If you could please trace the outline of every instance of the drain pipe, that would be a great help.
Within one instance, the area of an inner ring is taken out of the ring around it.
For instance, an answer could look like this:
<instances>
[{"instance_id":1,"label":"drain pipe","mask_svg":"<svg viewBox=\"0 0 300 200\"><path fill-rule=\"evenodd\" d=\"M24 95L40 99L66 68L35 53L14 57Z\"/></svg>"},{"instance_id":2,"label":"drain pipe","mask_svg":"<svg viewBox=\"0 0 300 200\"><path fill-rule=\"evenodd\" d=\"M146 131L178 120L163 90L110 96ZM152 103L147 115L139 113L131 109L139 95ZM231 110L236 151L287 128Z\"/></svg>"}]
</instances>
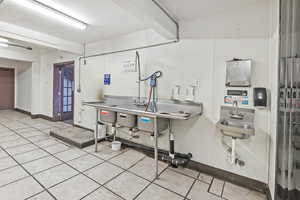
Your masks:
<instances>
[{"instance_id":1,"label":"drain pipe","mask_svg":"<svg viewBox=\"0 0 300 200\"><path fill-rule=\"evenodd\" d=\"M231 146L225 141L225 137L226 136L222 135L222 143L225 147L227 152L230 154L230 158L226 159L228 160L226 161L232 165L236 165L236 164L240 166L241 167L245 166L245 161L241 160L240 156L236 153L236 146L237 138L231 137L230 136L231 140Z\"/></svg>"},{"instance_id":2,"label":"drain pipe","mask_svg":"<svg viewBox=\"0 0 300 200\"><path fill-rule=\"evenodd\" d=\"M192 154L190 153L184 155L184 157L181 156L177 156L179 155L175 153L175 138L174 134L172 130L172 123L170 118L169 121L169 128L168 126L169 132L169 151L168 155L165 155L161 157L162 161L165 161L170 164L170 166L174 168L178 168L179 166L183 166L187 165L187 164L191 159L192 158Z\"/></svg>"},{"instance_id":3,"label":"drain pipe","mask_svg":"<svg viewBox=\"0 0 300 200\"><path fill-rule=\"evenodd\" d=\"M236 162L236 138L233 137L231 138L232 142L231 140L232 144L231 159L231 163L233 166Z\"/></svg>"}]
</instances>

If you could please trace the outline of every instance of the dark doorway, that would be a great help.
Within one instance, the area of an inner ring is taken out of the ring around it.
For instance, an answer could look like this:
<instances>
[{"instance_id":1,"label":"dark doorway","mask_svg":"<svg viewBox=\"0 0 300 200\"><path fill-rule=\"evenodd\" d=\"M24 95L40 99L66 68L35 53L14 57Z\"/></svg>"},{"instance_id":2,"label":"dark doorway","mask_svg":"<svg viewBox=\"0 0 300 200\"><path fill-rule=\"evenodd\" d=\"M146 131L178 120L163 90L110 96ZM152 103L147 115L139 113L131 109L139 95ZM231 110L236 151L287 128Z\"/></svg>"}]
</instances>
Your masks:
<instances>
[{"instance_id":1,"label":"dark doorway","mask_svg":"<svg viewBox=\"0 0 300 200\"><path fill-rule=\"evenodd\" d=\"M0 110L7 109L14 109L15 88L15 84L14 75L15 77L14 69L0 68Z\"/></svg>"},{"instance_id":2,"label":"dark doorway","mask_svg":"<svg viewBox=\"0 0 300 200\"><path fill-rule=\"evenodd\" d=\"M54 120L59 121L64 121L69 123L73 123L74 107L74 61L70 62L55 64L54 67L54 85L53 90L54 88L53 95L53 112Z\"/></svg>"}]
</instances>

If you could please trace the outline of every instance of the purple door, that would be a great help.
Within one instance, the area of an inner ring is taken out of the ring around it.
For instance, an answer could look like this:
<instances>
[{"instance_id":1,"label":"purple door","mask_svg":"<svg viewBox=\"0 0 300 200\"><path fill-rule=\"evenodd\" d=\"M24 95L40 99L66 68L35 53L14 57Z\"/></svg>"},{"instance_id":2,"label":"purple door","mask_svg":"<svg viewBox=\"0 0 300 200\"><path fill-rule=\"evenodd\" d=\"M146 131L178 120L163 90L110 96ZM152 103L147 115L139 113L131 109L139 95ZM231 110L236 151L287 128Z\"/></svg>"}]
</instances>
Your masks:
<instances>
[{"instance_id":1,"label":"purple door","mask_svg":"<svg viewBox=\"0 0 300 200\"><path fill-rule=\"evenodd\" d=\"M54 96L53 103L54 103L53 107L54 119L57 120L62 121L71 120L73 119L74 99L74 62L69 62L71 63L67 63L55 64L54 69L54 93L53 98Z\"/></svg>"},{"instance_id":2,"label":"purple door","mask_svg":"<svg viewBox=\"0 0 300 200\"><path fill-rule=\"evenodd\" d=\"M12 69L0 68L0 110L5 109L13 109L14 107L14 95L15 89L14 91L15 85L14 76L14 69Z\"/></svg>"}]
</instances>

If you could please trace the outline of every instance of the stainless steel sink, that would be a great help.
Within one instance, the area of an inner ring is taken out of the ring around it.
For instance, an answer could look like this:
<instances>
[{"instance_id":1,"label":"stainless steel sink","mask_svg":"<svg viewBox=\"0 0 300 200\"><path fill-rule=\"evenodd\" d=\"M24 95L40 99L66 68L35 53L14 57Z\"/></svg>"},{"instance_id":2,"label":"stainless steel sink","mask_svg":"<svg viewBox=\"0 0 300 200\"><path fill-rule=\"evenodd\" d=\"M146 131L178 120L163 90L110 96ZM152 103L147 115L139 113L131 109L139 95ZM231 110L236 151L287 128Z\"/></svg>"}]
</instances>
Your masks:
<instances>
[{"instance_id":1,"label":"stainless steel sink","mask_svg":"<svg viewBox=\"0 0 300 200\"><path fill-rule=\"evenodd\" d=\"M135 105L131 98L121 97L107 97L106 99L100 102L84 102L83 104L87 106L96 107L94 108L104 109L116 112L131 114L139 116L154 117L172 119L177 119L188 120L188 119L198 115L201 115L203 110L202 104L182 102L176 102L168 100L159 100L157 103L157 108L156 112L146 111L146 106L141 106Z\"/></svg>"},{"instance_id":2,"label":"stainless steel sink","mask_svg":"<svg viewBox=\"0 0 300 200\"><path fill-rule=\"evenodd\" d=\"M222 134L223 134L230 137L240 139L245 139L250 137L251 136L255 135L254 120L254 110L250 109L240 109L241 114L243 115L243 119L232 118L232 108L230 107L222 106L221 109L221 119L217 122L216 126L221 130Z\"/></svg>"},{"instance_id":3,"label":"stainless steel sink","mask_svg":"<svg viewBox=\"0 0 300 200\"><path fill-rule=\"evenodd\" d=\"M217 124L217 126L221 131L224 135L235 138L241 139L245 139L250 137L251 136L255 135L255 131L253 125L248 123L249 122L239 122L223 120L220 120Z\"/></svg>"}]
</instances>

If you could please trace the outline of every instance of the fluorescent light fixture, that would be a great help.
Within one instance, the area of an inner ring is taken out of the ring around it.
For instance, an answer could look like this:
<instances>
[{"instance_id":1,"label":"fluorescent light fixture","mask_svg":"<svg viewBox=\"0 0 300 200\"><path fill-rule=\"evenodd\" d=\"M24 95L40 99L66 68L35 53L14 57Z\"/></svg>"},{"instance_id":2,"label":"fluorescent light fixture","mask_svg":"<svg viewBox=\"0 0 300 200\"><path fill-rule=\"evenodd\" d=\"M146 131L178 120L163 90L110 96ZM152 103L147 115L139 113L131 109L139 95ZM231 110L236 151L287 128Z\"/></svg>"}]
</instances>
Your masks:
<instances>
[{"instance_id":1,"label":"fluorescent light fixture","mask_svg":"<svg viewBox=\"0 0 300 200\"><path fill-rule=\"evenodd\" d=\"M9 0L14 2L16 2L15 3L24 7L35 11L39 13L47 16L57 20L61 22L65 23L76 28L83 30L87 28L87 24L78 19L75 18L61 11L56 9L52 6L50 4L46 4L42 2L44 1L34 0Z\"/></svg>"},{"instance_id":2,"label":"fluorescent light fixture","mask_svg":"<svg viewBox=\"0 0 300 200\"><path fill-rule=\"evenodd\" d=\"M7 39L3 38L0 37L0 43L8 43L9 41Z\"/></svg>"},{"instance_id":3,"label":"fluorescent light fixture","mask_svg":"<svg viewBox=\"0 0 300 200\"><path fill-rule=\"evenodd\" d=\"M0 47L8 47L9 45L5 43L1 43L0 41Z\"/></svg>"}]
</instances>

